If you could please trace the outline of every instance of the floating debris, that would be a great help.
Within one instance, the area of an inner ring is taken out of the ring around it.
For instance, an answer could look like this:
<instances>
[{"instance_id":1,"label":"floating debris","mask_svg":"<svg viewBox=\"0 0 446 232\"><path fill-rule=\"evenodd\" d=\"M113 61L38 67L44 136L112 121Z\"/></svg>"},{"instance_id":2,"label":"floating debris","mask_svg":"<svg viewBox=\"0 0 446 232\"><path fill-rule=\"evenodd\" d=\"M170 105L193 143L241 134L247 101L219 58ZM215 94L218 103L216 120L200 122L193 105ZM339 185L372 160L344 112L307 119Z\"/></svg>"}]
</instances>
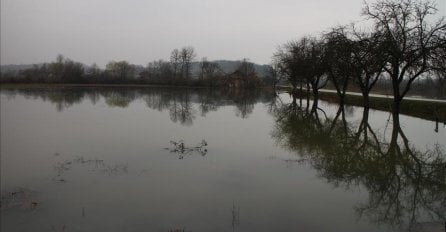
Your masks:
<instances>
[{"instance_id":1,"label":"floating debris","mask_svg":"<svg viewBox=\"0 0 446 232\"><path fill-rule=\"evenodd\" d=\"M31 202L31 209L36 209L38 207L39 203L40 202Z\"/></svg>"},{"instance_id":2,"label":"floating debris","mask_svg":"<svg viewBox=\"0 0 446 232\"><path fill-rule=\"evenodd\" d=\"M87 159L89 160L83 159L85 158L81 156L77 156L74 160L75 163L86 164L95 164L96 166L97 167L103 165L104 160L96 159Z\"/></svg>"},{"instance_id":3,"label":"floating debris","mask_svg":"<svg viewBox=\"0 0 446 232\"><path fill-rule=\"evenodd\" d=\"M2 210L19 209L30 209L34 210L37 209L40 204L39 202L35 200L36 198L36 192L32 190L25 188L20 187L13 191L1 193L1 202L0 207Z\"/></svg>"},{"instance_id":4,"label":"floating debris","mask_svg":"<svg viewBox=\"0 0 446 232\"><path fill-rule=\"evenodd\" d=\"M101 170L102 172L107 174L110 175L116 175L128 173L128 164L114 164L116 165L111 165L105 166L105 168Z\"/></svg>"},{"instance_id":5,"label":"floating debris","mask_svg":"<svg viewBox=\"0 0 446 232\"><path fill-rule=\"evenodd\" d=\"M189 147L185 145L184 141L183 140L175 141L170 141L170 142L173 146L173 148L164 148L170 151L171 153L175 153L179 155L179 159L183 159L186 155L190 155L196 153L200 154L200 155L204 156L207 154L207 150L205 147L209 144L203 139L198 145Z\"/></svg>"}]
</instances>

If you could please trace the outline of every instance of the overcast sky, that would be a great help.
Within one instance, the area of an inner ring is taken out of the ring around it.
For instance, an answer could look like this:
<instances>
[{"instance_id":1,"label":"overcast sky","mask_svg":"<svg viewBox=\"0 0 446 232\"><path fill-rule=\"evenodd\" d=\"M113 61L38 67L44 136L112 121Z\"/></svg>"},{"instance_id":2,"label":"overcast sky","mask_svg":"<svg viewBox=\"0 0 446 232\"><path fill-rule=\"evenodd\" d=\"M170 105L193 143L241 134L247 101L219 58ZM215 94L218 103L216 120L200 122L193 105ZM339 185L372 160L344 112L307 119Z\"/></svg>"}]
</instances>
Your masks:
<instances>
[{"instance_id":1,"label":"overcast sky","mask_svg":"<svg viewBox=\"0 0 446 232\"><path fill-rule=\"evenodd\" d=\"M207 0L1 0L1 64L23 64L47 62L54 60L57 54L62 54L68 58L88 64L96 63L103 67L109 60L127 60L132 63L144 65L155 59L168 59L171 49L186 46L193 46L199 58L204 56L211 60L218 59L236 60L246 57L255 62L263 64L268 63L277 46L289 40L308 34L317 33L337 25L361 20L360 13L363 4L361 0ZM437 0L440 15L445 15L445 0Z\"/></svg>"}]
</instances>

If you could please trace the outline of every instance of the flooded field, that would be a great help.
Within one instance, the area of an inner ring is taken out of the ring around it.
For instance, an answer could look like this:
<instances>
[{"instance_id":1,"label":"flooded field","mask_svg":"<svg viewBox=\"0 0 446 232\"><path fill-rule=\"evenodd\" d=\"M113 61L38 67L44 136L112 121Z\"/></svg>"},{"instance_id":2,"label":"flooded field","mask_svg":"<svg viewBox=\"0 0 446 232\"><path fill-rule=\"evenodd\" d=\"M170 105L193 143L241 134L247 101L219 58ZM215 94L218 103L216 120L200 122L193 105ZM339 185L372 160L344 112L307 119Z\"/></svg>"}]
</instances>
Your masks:
<instances>
[{"instance_id":1,"label":"flooded field","mask_svg":"<svg viewBox=\"0 0 446 232\"><path fill-rule=\"evenodd\" d=\"M206 89L117 88L68 87L60 88L1 89L1 231L188 231L192 232L207 231L352 231L444 231L446 216L446 128L444 124L408 116L400 115L399 125L394 123L390 113L353 106L340 107L336 104L320 101L316 111L309 112L305 100L293 99L289 94L264 91L214 91Z\"/></svg>"}]
</instances>

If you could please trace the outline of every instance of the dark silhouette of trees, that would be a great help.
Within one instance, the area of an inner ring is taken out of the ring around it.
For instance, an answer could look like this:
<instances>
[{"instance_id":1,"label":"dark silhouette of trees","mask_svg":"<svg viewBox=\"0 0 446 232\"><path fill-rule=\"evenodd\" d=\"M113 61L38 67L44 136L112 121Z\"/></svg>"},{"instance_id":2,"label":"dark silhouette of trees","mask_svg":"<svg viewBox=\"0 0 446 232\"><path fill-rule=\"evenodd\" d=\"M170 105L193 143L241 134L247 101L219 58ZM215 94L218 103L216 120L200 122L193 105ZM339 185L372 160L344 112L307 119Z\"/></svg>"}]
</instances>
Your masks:
<instances>
[{"instance_id":1,"label":"dark silhouette of trees","mask_svg":"<svg viewBox=\"0 0 446 232\"><path fill-rule=\"evenodd\" d=\"M313 99L314 99L313 104L315 110L317 107L318 91L326 85L327 81L327 63L325 57L325 50L323 42L313 37L305 37L300 40L287 43L284 47L280 48L278 53L276 55L276 59L280 62L279 68L282 74L286 76L291 84L294 92L296 92L298 83L300 83L300 93L302 93L302 85L305 81L307 89L307 104L309 101L309 96L308 91L312 91Z\"/></svg>"},{"instance_id":2,"label":"dark silhouette of trees","mask_svg":"<svg viewBox=\"0 0 446 232\"><path fill-rule=\"evenodd\" d=\"M265 78L268 85L271 85L274 91L277 89L277 83L278 85L283 78L283 77L280 72L280 61L276 59L273 59L267 70L267 75Z\"/></svg>"},{"instance_id":3,"label":"dark silhouette of trees","mask_svg":"<svg viewBox=\"0 0 446 232\"><path fill-rule=\"evenodd\" d=\"M383 51L384 44L380 35L375 33L357 32L353 27L353 40L351 43L352 60L351 58L351 70L353 75L354 81L360 89L363 97L363 107L369 107L369 95L372 89L379 79L384 71L383 69L386 63L386 55Z\"/></svg>"},{"instance_id":4,"label":"dark silhouette of trees","mask_svg":"<svg viewBox=\"0 0 446 232\"><path fill-rule=\"evenodd\" d=\"M49 64L49 77L50 79L61 80L62 78L63 67L64 57L60 54L59 54L56 59L56 62L53 62Z\"/></svg>"},{"instance_id":5,"label":"dark silhouette of trees","mask_svg":"<svg viewBox=\"0 0 446 232\"><path fill-rule=\"evenodd\" d=\"M181 66L181 78L186 80L186 81L190 80L191 76L191 64L194 59L195 59L196 55L196 54L193 47L183 47L180 52L179 54Z\"/></svg>"},{"instance_id":6,"label":"dark silhouette of trees","mask_svg":"<svg viewBox=\"0 0 446 232\"><path fill-rule=\"evenodd\" d=\"M300 93L302 94L302 84L305 83L307 87L307 102L309 102L308 91L312 90L315 109L317 108L318 90L326 84L327 76L336 89L340 103L344 103L345 93L349 87L359 88L363 96L363 105L369 108L369 94L379 80L390 82L392 87L393 101L392 108L395 116L399 114L401 102L411 88L415 80L423 79L426 85L429 75L435 75L441 85L444 81L445 69L446 25L443 18L431 24L427 19L437 11L433 3L429 1L415 0L378 0L375 4L365 4L363 14L372 24L372 29L368 31L358 31L354 25L336 27L323 35L323 40L319 40L313 37L306 36L299 40L286 43L277 50L273 60L278 62L280 73L287 78L292 87L292 93L296 92L298 84L301 84Z\"/></svg>"},{"instance_id":7,"label":"dark silhouette of trees","mask_svg":"<svg viewBox=\"0 0 446 232\"><path fill-rule=\"evenodd\" d=\"M84 74L84 68L82 64L65 58L61 55L58 55L55 62L48 64L48 72L42 72L49 75L45 78L46 82L69 83L83 82ZM43 68L47 67L44 64Z\"/></svg>"},{"instance_id":8,"label":"dark silhouette of trees","mask_svg":"<svg viewBox=\"0 0 446 232\"><path fill-rule=\"evenodd\" d=\"M135 77L135 69L134 65L129 64L127 61L110 61L106 66L106 72L108 72L111 78L114 80L122 82L136 78Z\"/></svg>"},{"instance_id":9,"label":"dark silhouette of trees","mask_svg":"<svg viewBox=\"0 0 446 232\"><path fill-rule=\"evenodd\" d=\"M259 86L259 82L257 74L253 64L254 63L250 62L246 57L239 62L239 64L236 69L235 73L237 73L241 78L243 82L243 87L246 88L254 88L258 86Z\"/></svg>"},{"instance_id":10,"label":"dark silhouette of trees","mask_svg":"<svg viewBox=\"0 0 446 232\"><path fill-rule=\"evenodd\" d=\"M278 48L278 51L274 55L274 59L277 63L278 69L280 74L285 77L292 87L292 92L295 93L299 83L300 85L300 92L302 92L302 85L305 81L305 77L302 75L301 71L303 64L301 55L302 51L301 52L301 47L298 41L291 41Z\"/></svg>"},{"instance_id":11,"label":"dark silhouette of trees","mask_svg":"<svg viewBox=\"0 0 446 232\"><path fill-rule=\"evenodd\" d=\"M410 89L413 82L418 78L432 70L431 62L436 50L442 46L440 42L439 38L445 38L446 32L446 25L443 19L442 19L430 25L426 19L437 11L433 3L429 1L407 0L395 0L385 1L381 0L373 4L366 4L363 10L363 15L371 19L374 24L374 28L377 33L384 38L385 45L382 48L386 56L386 65L383 69L388 75L392 82L394 100L393 105L393 109L395 117L399 114L400 103ZM407 83L402 81L407 79Z\"/></svg>"},{"instance_id":12,"label":"dark silhouette of trees","mask_svg":"<svg viewBox=\"0 0 446 232\"><path fill-rule=\"evenodd\" d=\"M318 105L318 99L319 89L323 88L327 83L328 79L326 74L327 72L327 63L325 57L325 48L323 42L318 40L315 38L304 39L306 42L303 43L304 59L304 70L303 68L304 75L310 85L312 91L313 97L313 109L316 110Z\"/></svg>"},{"instance_id":13,"label":"dark silhouette of trees","mask_svg":"<svg viewBox=\"0 0 446 232\"><path fill-rule=\"evenodd\" d=\"M40 66L38 65L33 65L33 67L25 70L21 73L21 77L17 78L15 78L16 82L18 78L18 81L22 80L26 82L40 82L44 83L49 81L48 78L50 74L50 71L47 64L44 64ZM11 77L12 80L15 77Z\"/></svg>"},{"instance_id":14,"label":"dark silhouette of trees","mask_svg":"<svg viewBox=\"0 0 446 232\"><path fill-rule=\"evenodd\" d=\"M171 66L173 70L173 78L177 78L179 76L180 64L181 57L180 56L180 51L177 49L173 49L170 56L170 60Z\"/></svg>"},{"instance_id":15,"label":"dark silhouette of trees","mask_svg":"<svg viewBox=\"0 0 446 232\"><path fill-rule=\"evenodd\" d=\"M337 92L340 101L340 105L343 105L348 85L352 81L354 77L353 67L353 41L350 39L345 27L338 27L332 29L329 33L324 34L325 44L325 54L324 58L327 65L327 73Z\"/></svg>"},{"instance_id":16,"label":"dark silhouette of trees","mask_svg":"<svg viewBox=\"0 0 446 232\"><path fill-rule=\"evenodd\" d=\"M196 54L193 47L184 47L181 49L175 49L171 52L170 61L156 60L148 63L146 67L132 64L127 61L110 61L103 70L95 64L88 66L65 58L60 54L54 62L36 65L30 67L25 69L12 67L7 67L6 70L2 70L0 78L0 83L48 83L93 84L140 84L163 85L192 86L197 86L218 87L222 86L227 75L222 69L217 62L209 61L205 59L200 62L194 61ZM235 71L235 67L230 66L235 62L230 62L231 64L225 68L229 67ZM252 81L248 77L247 82ZM255 87L261 86L256 83ZM253 64L251 68L254 69Z\"/></svg>"},{"instance_id":17,"label":"dark silhouette of trees","mask_svg":"<svg viewBox=\"0 0 446 232\"><path fill-rule=\"evenodd\" d=\"M153 61L147 64L147 66L143 72L140 74L141 78L144 83L150 83L163 84L161 83L171 84L175 82L175 66L171 63L161 60L157 60L159 61Z\"/></svg>"},{"instance_id":18,"label":"dark silhouette of trees","mask_svg":"<svg viewBox=\"0 0 446 232\"><path fill-rule=\"evenodd\" d=\"M219 81L218 78L223 76L223 72L217 63L208 61L204 56L199 64L199 78L200 82L208 86L213 87L219 85Z\"/></svg>"}]
</instances>

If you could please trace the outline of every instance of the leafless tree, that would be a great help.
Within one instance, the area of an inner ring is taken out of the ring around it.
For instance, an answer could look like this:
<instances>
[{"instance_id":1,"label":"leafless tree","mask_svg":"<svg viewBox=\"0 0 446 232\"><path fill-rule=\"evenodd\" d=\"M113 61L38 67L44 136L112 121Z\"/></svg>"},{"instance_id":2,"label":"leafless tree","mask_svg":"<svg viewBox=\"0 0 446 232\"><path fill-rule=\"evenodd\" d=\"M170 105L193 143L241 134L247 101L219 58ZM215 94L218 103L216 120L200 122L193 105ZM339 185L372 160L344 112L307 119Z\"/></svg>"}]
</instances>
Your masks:
<instances>
[{"instance_id":1,"label":"leafless tree","mask_svg":"<svg viewBox=\"0 0 446 232\"><path fill-rule=\"evenodd\" d=\"M343 105L347 89L349 84L353 79L354 74L353 69L353 50L352 46L353 42L349 37L349 33L344 26L334 28L329 32L324 35L324 44L325 48L324 53L324 58L326 59L327 69L327 73L337 92L340 101L340 105Z\"/></svg>"},{"instance_id":2,"label":"leafless tree","mask_svg":"<svg viewBox=\"0 0 446 232\"><path fill-rule=\"evenodd\" d=\"M180 56L180 51L177 49L175 49L171 51L170 61L173 71L174 78L176 78L178 76L178 72L179 70L181 57Z\"/></svg>"},{"instance_id":3,"label":"leafless tree","mask_svg":"<svg viewBox=\"0 0 446 232\"><path fill-rule=\"evenodd\" d=\"M281 81L283 76L280 73L280 61L276 59L273 59L273 60L268 68L268 78L275 92L277 84Z\"/></svg>"},{"instance_id":4,"label":"leafless tree","mask_svg":"<svg viewBox=\"0 0 446 232\"><path fill-rule=\"evenodd\" d=\"M381 39L383 38L381 34L374 32L358 32L353 26L351 48L352 53L351 68L354 80L360 89L363 97L363 106L368 109L370 105L369 99L369 95L372 89L382 75L386 62L387 54L384 52L385 48L385 42Z\"/></svg>"},{"instance_id":5,"label":"leafless tree","mask_svg":"<svg viewBox=\"0 0 446 232\"><path fill-rule=\"evenodd\" d=\"M302 53L301 48L298 41L291 41L278 48L278 51L274 54L274 58L278 63L278 69L280 74L285 77L292 87L292 92L296 92L299 83L300 85L300 92L302 92L302 85L305 81L304 77L300 71L302 63L300 54Z\"/></svg>"},{"instance_id":6,"label":"leafless tree","mask_svg":"<svg viewBox=\"0 0 446 232\"><path fill-rule=\"evenodd\" d=\"M431 60L435 50L442 44L438 43L438 38L444 38L446 33L446 25L443 18L431 24L428 21L429 16L435 14L437 10L431 1L411 0L380 0L372 4L366 4L362 13L374 22L375 31L380 34L385 38L386 45L383 49L388 57L384 69L392 81L394 99L393 104L393 112L394 116L398 115L401 101L410 89L413 82L424 74L432 70L430 59Z\"/></svg>"},{"instance_id":7,"label":"leafless tree","mask_svg":"<svg viewBox=\"0 0 446 232\"><path fill-rule=\"evenodd\" d=\"M208 61L206 57L203 57L199 64L199 69L200 67L199 73L199 77L202 82L207 81L208 86L213 86L217 84L215 79L219 76L223 75L222 74L222 71L217 63Z\"/></svg>"},{"instance_id":8,"label":"leafless tree","mask_svg":"<svg viewBox=\"0 0 446 232\"><path fill-rule=\"evenodd\" d=\"M181 70L181 77L184 79L189 80L191 77L191 68L192 62L196 56L196 54L194 50L194 48L189 46L190 47L183 47L180 52Z\"/></svg>"}]
</instances>

